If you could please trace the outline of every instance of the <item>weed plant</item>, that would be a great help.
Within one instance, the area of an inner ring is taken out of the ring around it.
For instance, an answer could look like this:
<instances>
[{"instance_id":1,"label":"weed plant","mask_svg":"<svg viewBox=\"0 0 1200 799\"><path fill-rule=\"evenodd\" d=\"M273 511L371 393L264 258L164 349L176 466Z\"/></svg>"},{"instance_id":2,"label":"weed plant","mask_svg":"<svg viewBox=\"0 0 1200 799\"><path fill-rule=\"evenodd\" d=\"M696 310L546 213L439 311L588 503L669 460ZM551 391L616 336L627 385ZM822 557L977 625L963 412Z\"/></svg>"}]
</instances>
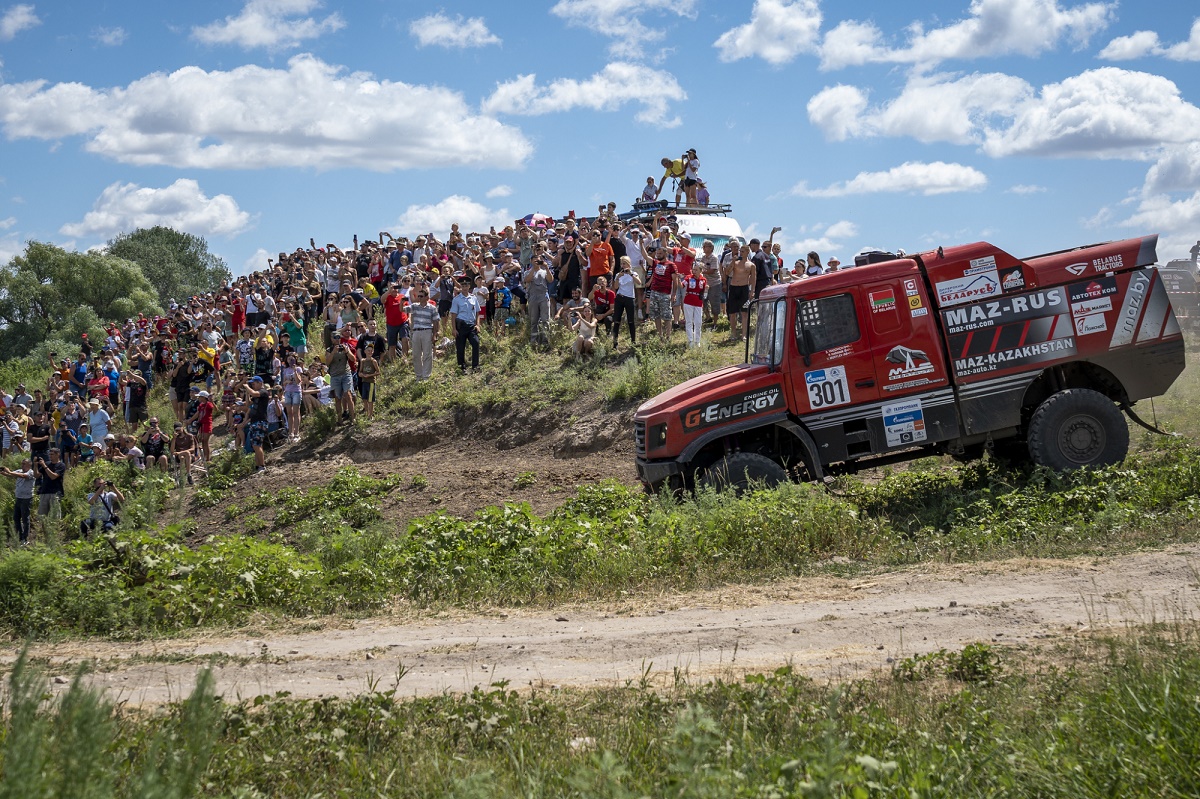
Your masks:
<instances>
[{"instance_id":1,"label":"weed plant","mask_svg":"<svg viewBox=\"0 0 1200 799\"><path fill-rule=\"evenodd\" d=\"M869 568L935 560L954 561L1017 555L1053 556L1107 552L1196 538L1200 508L1200 459L1192 446L1173 438L1106 470L1057 474L1039 469L1013 470L993 461L891 474L874 483L847 481L830 489L790 484L736 498L708 492L684 499L650 496L612 481L584 487L546 517L516 503L484 508L468 519L437 512L396 527L383 518L382 503L405 501L408 492L419 491L417 478L373 478L345 467L326 486L259 493L228 509L227 518L240 532L195 541L188 526L149 527L170 486L161 478L99 465L96 474L115 475L130 484L129 523L110 536L0 552L0 628L19 637L91 634L135 636L208 624L237 624L258 611L296 615L370 612L400 597L421 604L547 604L632 591L704 587L728 581L755 581L822 570L837 555ZM217 485L245 469L245 460L231 455L219 462Z\"/></svg>"},{"instance_id":2,"label":"weed plant","mask_svg":"<svg viewBox=\"0 0 1200 799\"><path fill-rule=\"evenodd\" d=\"M120 709L78 680L58 700L46 701L45 682L22 660L11 674L0 729L0 797L239 797L569 797L592 798L668 796L720 799L732 797L1029 797L1048 798L1196 796L1200 791L1200 652L1190 626L1135 631L1119 639L1068 643L1046 660L978 643L954 658L940 652L903 679L874 678L835 685L817 684L787 668L698 684L681 675L664 687L642 680L588 691L517 690L502 682L460 696L444 695L403 701L403 666L386 688L378 681L354 699L291 700L285 694L227 703L215 698L211 675L203 672L192 696L151 715Z\"/></svg>"}]
</instances>

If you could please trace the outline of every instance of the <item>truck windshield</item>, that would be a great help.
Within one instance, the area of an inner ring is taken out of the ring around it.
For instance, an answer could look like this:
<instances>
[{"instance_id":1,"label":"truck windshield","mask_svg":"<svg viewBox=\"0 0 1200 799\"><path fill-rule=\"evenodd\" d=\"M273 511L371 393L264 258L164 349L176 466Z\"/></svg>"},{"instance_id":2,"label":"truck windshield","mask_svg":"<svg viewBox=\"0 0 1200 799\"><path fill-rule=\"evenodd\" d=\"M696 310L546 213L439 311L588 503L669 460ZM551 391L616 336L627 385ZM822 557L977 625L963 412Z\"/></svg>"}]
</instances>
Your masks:
<instances>
[{"instance_id":1,"label":"truck windshield","mask_svg":"<svg viewBox=\"0 0 1200 799\"><path fill-rule=\"evenodd\" d=\"M755 342L753 356L753 363L774 366L781 364L783 359L784 344L786 339L786 322L787 308L786 301L781 299L773 302L760 302L757 307L757 314L755 326Z\"/></svg>"}]
</instances>

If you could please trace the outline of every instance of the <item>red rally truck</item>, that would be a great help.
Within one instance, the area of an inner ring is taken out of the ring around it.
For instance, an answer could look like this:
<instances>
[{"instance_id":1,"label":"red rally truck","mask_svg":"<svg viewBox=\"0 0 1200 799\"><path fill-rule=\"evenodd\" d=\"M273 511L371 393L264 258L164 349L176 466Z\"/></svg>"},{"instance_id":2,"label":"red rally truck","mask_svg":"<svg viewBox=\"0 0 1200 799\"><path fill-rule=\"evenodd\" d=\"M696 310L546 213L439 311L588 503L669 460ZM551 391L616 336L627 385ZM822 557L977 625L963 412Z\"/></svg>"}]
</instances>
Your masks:
<instances>
[{"instance_id":1,"label":"red rally truck","mask_svg":"<svg viewBox=\"0 0 1200 799\"><path fill-rule=\"evenodd\" d=\"M643 403L634 417L638 477L649 490L692 488L697 480L743 486L751 481L820 480L826 476L937 453L976 458L989 448L1059 470L1113 464L1125 458L1129 432L1121 410L1142 425L1130 407L1137 401L1164 393L1185 367L1184 339L1155 264L1157 235L1087 246L1021 259L983 242L899 257L765 289L757 303L753 353L747 362L694 378Z\"/></svg>"}]
</instances>

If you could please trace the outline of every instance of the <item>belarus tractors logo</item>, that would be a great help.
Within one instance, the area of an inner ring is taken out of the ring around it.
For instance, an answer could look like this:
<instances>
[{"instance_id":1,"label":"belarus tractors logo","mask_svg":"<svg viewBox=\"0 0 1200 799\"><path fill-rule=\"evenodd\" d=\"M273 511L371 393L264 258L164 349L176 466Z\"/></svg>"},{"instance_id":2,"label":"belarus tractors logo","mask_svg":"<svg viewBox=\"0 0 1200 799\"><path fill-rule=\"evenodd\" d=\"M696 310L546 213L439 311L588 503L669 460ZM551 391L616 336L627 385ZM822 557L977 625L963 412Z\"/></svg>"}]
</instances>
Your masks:
<instances>
[{"instance_id":1,"label":"belarus tractors logo","mask_svg":"<svg viewBox=\"0 0 1200 799\"><path fill-rule=\"evenodd\" d=\"M929 357L924 351L901 346L896 346L889 351L886 357L887 362L897 364L897 368L891 369L888 374L889 380L894 380L927 374L935 371L935 366L931 362Z\"/></svg>"}]
</instances>

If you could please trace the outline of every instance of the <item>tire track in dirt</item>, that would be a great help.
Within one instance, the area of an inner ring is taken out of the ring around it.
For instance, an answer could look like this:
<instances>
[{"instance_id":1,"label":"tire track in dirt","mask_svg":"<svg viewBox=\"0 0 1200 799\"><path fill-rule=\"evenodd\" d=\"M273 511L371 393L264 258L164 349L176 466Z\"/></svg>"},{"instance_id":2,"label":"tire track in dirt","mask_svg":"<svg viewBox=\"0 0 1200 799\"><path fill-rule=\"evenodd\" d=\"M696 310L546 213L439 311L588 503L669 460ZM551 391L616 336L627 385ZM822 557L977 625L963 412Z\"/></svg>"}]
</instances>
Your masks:
<instances>
[{"instance_id":1,"label":"tire track in dirt","mask_svg":"<svg viewBox=\"0 0 1200 799\"><path fill-rule=\"evenodd\" d=\"M718 590L636 602L637 608L593 605L537 611L511 611L401 624L382 619L363 620L341 629L212 640L198 639L124 645L100 643L41 645L30 651L66 673L70 663L93 657L101 667L87 679L132 705L151 705L186 695L207 659L215 656L218 690L230 698L289 691L294 697L347 696L366 690L371 683L390 689L400 663L406 671L398 686L401 697L463 691L506 679L511 687L612 685L643 678L666 682L679 673L701 679L777 668L788 663L814 678L839 680L860 677L886 665L887 660L982 641L1038 647L1061 637L1165 620L1191 620L1199 598L1200 544L1102 559L997 562L964 566L930 565L856 579L821 577L752 588L733 586ZM9 646L1 656L10 662L17 650Z\"/></svg>"}]
</instances>

